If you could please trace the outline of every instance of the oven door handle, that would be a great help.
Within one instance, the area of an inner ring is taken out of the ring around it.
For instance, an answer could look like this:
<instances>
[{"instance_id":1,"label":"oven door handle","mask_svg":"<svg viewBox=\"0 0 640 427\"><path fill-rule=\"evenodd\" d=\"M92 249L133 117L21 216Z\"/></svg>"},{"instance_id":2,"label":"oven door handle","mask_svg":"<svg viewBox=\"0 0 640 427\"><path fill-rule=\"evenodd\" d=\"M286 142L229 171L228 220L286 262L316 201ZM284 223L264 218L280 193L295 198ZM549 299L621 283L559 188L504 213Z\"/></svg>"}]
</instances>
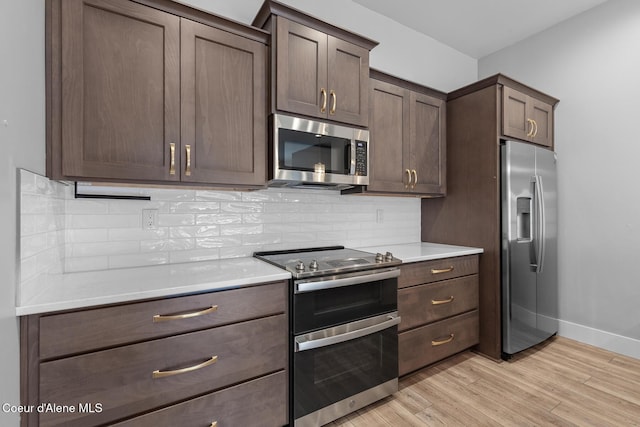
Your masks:
<instances>
[{"instance_id":1,"label":"oven door handle","mask_svg":"<svg viewBox=\"0 0 640 427\"><path fill-rule=\"evenodd\" d=\"M369 326L326 337L310 340L308 340L308 335L304 335L295 337L295 352L299 352L323 347L351 340L375 333L399 324L401 321L401 317L394 313L386 316L379 316L382 317L380 322Z\"/></svg>"},{"instance_id":2,"label":"oven door handle","mask_svg":"<svg viewBox=\"0 0 640 427\"><path fill-rule=\"evenodd\" d=\"M350 275L347 277L327 279L320 279L305 281L300 281L295 283L295 293L301 293L314 291L333 288L354 285L388 279L396 278L400 276L400 271L397 267L392 269L381 272L367 273L360 272Z\"/></svg>"}]
</instances>

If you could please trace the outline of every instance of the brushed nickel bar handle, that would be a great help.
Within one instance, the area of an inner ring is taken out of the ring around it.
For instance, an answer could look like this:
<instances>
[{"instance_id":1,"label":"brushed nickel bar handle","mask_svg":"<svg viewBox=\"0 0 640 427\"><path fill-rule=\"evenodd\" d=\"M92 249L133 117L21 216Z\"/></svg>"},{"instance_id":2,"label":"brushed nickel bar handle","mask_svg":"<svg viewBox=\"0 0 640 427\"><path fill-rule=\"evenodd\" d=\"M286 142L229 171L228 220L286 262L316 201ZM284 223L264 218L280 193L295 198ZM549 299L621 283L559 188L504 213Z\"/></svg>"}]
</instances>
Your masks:
<instances>
[{"instance_id":1,"label":"brushed nickel bar handle","mask_svg":"<svg viewBox=\"0 0 640 427\"><path fill-rule=\"evenodd\" d=\"M412 188L412 189L416 187L418 180L417 171L414 169L412 169L412 173L414 177Z\"/></svg>"},{"instance_id":2,"label":"brushed nickel bar handle","mask_svg":"<svg viewBox=\"0 0 640 427\"><path fill-rule=\"evenodd\" d=\"M534 126L533 121L532 119L527 118L527 121L530 126L530 131L529 129L526 135L528 137L532 137L533 135Z\"/></svg>"},{"instance_id":3,"label":"brushed nickel bar handle","mask_svg":"<svg viewBox=\"0 0 640 427\"><path fill-rule=\"evenodd\" d=\"M537 123L536 121L532 119L532 120L534 127L535 130L534 131L532 137L536 137L538 132L538 128Z\"/></svg>"},{"instance_id":4,"label":"brushed nickel bar handle","mask_svg":"<svg viewBox=\"0 0 640 427\"><path fill-rule=\"evenodd\" d=\"M450 272L454 270L454 266L450 266L449 268L441 269L431 269L431 274L439 274L446 273Z\"/></svg>"},{"instance_id":5,"label":"brushed nickel bar handle","mask_svg":"<svg viewBox=\"0 0 640 427\"><path fill-rule=\"evenodd\" d=\"M186 164L185 176L191 176L191 146L189 145L185 145L186 153L187 157Z\"/></svg>"},{"instance_id":6,"label":"brushed nickel bar handle","mask_svg":"<svg viewBox=\"0 0 640 427\"><path fill-rule=\"evenodd\" d=\"M454 338L454 334L452 332L447 339L441 340L434 340L431 342L432 346L438 346L446 344L451 342Z\"/></svg>"},{"instance_id":7,"label":"brushed nickel bar handle","mask_svg":"<svg viewBox=\"0 0 640 427\"><path fill-rule=\"evenodd\" d=\"M175 143L170 143L170 167L169 174L171 175L175 175L176 171L175 170Z\"/></svg>"},{"instance_id":8,"label":"brushed nickel bar handle","mask_svg":"<svg viewBox=\"0 0 640 427\"><path fill-rule=\"evenodd\" d=\"M440 305L450 303L454 300L454 296L450 296L448 299L440 300L436 300L432 299L431 301L433 306L434 305Z\"/></svg>"},{"instance_id":9,"label":"brushed nickel bar handle","mask_svg":"<svg viewBox=\"0 0 640 427\"><path fill-rule=\"evenodd\" d=\"M217 362L218 356L212 356L211 358L202 363L188 367L175 370L164 371L158 370L153 371L152 376L154 379L166 377L181 374L198 370L211 365Z\"/></svg>"},{"instance_id":10,"label":"brushed nickel bar handle","mask_svg":"<svg viewBox=\"0 0 640 427\"><path fill-rule=\"evenodd\" d=\"M326 112L327 100L327 93L325 89L321 87L322 103L320 110L323 114L324 113Z\"/></svg>"},{"instance_id":11,"label":"brushed nickel bar handle","mask_svg":"<svg viewBox=\"0 0 640 427\"><path fill-rule=\"evenodd\" d=\"M330 115L334 115L336 111L337 103L337 96L334 90L332 90L330 91L330 95L332 98L332 106L329 112Z\"/></svg>"},{"instance_id":12,"label":"brushed nickel bar handle","mask_svg":"<svg viewBox=\"0 0 640 427\"><path fill-rule=\"evenodd\" d=\"M173 320L177 320L196 317L211 313L217 311L218 305L214 305L210 307L199 311L181 314L173 315L162 315L158 314L153 316L153 321L154 323Z\"/></svg>"},{"instance_id":13,"label":"brushed nickel bar handle","mask_svg":"<svg viewBox=\"0 0 640 427\"><path fill-rule=\"evenodd\" d=\"M210 425L210 427L217 427L217 421L213 421Z\"/></svg>"},{"instance_id":14,"label":"brushed nickel bar handle","mask_svg":"<svg viewBox=\"0 0 640 427\"><path fill-rule=\"evenodd\" d=\"M405 189L409 188L410 185L411 187L412 178L411 171L408 169L406 169L405 172L407 175L408 180L406 184L405 185Z\"/></svg>"}]
</instances>

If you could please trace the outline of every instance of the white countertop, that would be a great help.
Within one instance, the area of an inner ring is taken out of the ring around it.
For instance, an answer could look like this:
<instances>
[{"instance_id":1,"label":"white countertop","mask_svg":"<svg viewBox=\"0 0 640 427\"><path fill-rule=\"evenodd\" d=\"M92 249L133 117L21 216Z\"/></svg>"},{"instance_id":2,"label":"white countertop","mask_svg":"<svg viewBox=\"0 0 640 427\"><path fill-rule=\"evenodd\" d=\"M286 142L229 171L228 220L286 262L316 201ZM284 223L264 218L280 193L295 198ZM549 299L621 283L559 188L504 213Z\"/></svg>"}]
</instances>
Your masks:
<instances>
[{"instance_id":1,"label":"white countertop","mask_svg":"<svg viewBox=\"0 0 640 427\"><path fill-rule=\"evenodd\" d=\"M423 242L388 245L374 246L359 248L358 249L369 252L385 254L387 251L391 252L395 257L400 259L405 263L431 260L438 259L483 253L483 249L479 248Z\"/></svg>"},{"instance_id":2,"label":"white countertop","mask_svg":"<svg viewBox=\"0 0 640 427\"><path fill-rule=\"evenodd\" d=\"M38 292L34 294L15 308L18 316L41 313L152 298L234 288L281 280L289 280L291 276L289 272L256 259L248 257L210 261L97 271L42 276L40 281L36 284Z\"/></svg>"},{"instance_id":3,"label":"white countertop","mask_svg":"<svg viewBox=\"0 0 640 427\"><path fill-rule=\"evenodd\" d=\"M289 280L291 276L289 272L251 257L220 260L85 272L41 276L39 282L35 284L36 292L31 293L15 308L18 316L102 305L169 296L228 289L281 280ZM358 249L375 253L391 252L405 263L437 259L482 253L484 249L422 242L414 243L364 247Z\"/></svg>"}]
</instances>

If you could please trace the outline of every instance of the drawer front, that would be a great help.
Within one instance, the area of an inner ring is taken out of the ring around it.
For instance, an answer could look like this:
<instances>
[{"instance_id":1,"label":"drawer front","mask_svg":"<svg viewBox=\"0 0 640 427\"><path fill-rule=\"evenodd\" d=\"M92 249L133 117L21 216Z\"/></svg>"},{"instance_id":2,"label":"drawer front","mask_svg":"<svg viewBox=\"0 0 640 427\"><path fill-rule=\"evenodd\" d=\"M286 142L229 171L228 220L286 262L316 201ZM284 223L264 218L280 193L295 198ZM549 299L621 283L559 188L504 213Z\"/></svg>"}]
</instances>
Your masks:
<instances>
[{"instance_id":1,"label":"drawer front","mask_svg":"<svg viewBox=\"0 0 640 427\"><path fill-rule=\"evenodd\" d=\"M40 414L40 426L64 425L69 426L85 426L108 422L130 416L181 400L283 369L287 366L287 323L285 314L235 324L126 346L48 362L40 363L40 401L78 407L79 403L101 403L103 411L97 414L79 413L50 413ZM184 372L158 377L162 373L180 371Z\"/></svg>"},{"instance_id":2,"label":"drawer front","mask_svg":"<svg viewBox=\"0 0 640 427\"><path fill-rule=\"evenodd\" d=\"M240 426L273 427L286 425L288 420L287 413L287 376L284 370L270 375L175 405L138 417L116 424L119 427L147 427L204 426L231 427Z\"/></svg>"},{"instance_id":3,"label":"drawer front","mask_svg":"<svg viewBox=\"0 0 640 427\"><path fill-rule=\"evenodd\" d=\"M403 375L423 367L473 346L479 342L479 334L478 311L474 311L405 332L399 334L399 374Z\"/></svg>"},{"instance_id":4,"label":"drawer front","mask_svg":"<svg viewBox=\"0 0 640 427\"><path fill-rule=\"evenodd\" d=\"M259 317L286 312L287 290L288 282L279 282L272 284L172 298L44 316L40 320L40 359L45 360L65 355L74 354L165 336L177 334ZM153 319L157 315L181 315L193 315L171 320Z\"/></svg>"},{"instance_id":5,"label":"drawer front","mask_svg":"<svg viewBox=\"0 0 640 427\"><path fill-rule=\"evenodd\" d=\"M398 287L401 288L439 281L478 273L478 255L465 256L405 264L401 266L401 274L398 280Z\"/></svg>"},{"instance_id":6,"label":"drawer front","mask_svg":"<svg viewBox=\"0 0 640 427\"><path fill-rule=\"evenodd\" d=\"M478 286L478 275L473 275L422 285L400 289L398 293L398 310L402 320L397 330L402 331L476 309L479 301Z\"/></svg>"}]
</instances>

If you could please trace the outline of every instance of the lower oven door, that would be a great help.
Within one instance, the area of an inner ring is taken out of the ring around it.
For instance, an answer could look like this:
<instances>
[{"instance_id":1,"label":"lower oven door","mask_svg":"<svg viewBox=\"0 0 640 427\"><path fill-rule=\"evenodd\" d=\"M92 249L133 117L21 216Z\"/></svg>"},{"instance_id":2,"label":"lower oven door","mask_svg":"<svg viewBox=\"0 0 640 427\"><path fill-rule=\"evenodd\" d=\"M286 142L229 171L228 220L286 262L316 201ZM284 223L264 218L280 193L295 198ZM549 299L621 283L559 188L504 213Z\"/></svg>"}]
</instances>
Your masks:
<instances>
[{"instance_id":1,"label":"lower oven door","mask_svg":"<svg viewBox=\"0 0 640 427\"><path fill-rule=\"evenodd\" d=\"M376 401L397 391L398 363L398 349L397 326L401 320L396 312L386 314L295 337L293 360L293 414L296 426L315 426L322 425Z\"/></svg>"}]
</instances>

